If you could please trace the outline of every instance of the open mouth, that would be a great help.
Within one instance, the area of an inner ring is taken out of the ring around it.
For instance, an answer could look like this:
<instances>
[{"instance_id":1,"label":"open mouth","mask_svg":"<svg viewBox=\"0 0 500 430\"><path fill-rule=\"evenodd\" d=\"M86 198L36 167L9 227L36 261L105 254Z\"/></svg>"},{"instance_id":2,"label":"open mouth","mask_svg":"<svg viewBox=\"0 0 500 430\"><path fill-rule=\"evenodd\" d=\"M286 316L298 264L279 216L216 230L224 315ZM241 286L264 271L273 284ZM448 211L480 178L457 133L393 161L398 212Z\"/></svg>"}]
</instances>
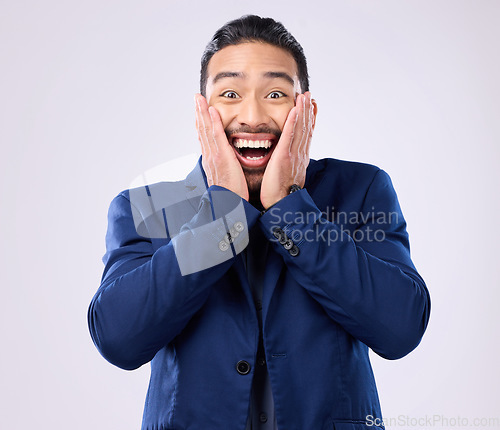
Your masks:
<instances>
[{"instance_id":1,"label":"open mouth","mask_svg":"<svg viewBox=\"0 0 500 430\"><path fill-rule=\"evenodd\" d=\"M275 146L277 140L275 136L271 134L266 134L260 133L252 134L248 133L248 134L234 136L231 141L233 147L241 164L247 167L256 168L266 165Z\"/></svg>"},{"instance_id":2,"label":"open mouth","mask_svg":"<svg viewBox=\"0 0 500 430\"><path fill-rule=\"evenodd\" d=\"M272 146L272 140L249 140L245 139L235 138L233 141L233 145L239 154L243 157L249 160L256 160L263 159L269 152Z\"/></svg>"}]
</instances>

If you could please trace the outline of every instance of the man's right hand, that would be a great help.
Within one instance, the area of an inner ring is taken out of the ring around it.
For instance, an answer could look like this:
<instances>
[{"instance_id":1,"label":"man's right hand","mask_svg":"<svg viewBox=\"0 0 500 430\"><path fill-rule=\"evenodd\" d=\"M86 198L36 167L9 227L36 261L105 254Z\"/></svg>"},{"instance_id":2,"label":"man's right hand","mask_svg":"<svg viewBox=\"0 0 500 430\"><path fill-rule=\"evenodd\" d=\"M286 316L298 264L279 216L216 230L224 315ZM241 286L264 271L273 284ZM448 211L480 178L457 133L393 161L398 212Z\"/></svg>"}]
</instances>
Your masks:
<instances>
[{"instance_id":1,"label":"man's right hand","mask_svg":"<svg viewBox=\"0 0 500 430\"><path fill-rule=\"evenodd\" d=\"M209 107L205 98L200 94L195 94L196 124L197 130L202 152L202 164L207 178L208 186L217 185L230 190L237 194L244 199L248 201L249 197L248 186L242 168L226 136L220 116L217 110L212 106Z\"/></svg>"}]
</instances>

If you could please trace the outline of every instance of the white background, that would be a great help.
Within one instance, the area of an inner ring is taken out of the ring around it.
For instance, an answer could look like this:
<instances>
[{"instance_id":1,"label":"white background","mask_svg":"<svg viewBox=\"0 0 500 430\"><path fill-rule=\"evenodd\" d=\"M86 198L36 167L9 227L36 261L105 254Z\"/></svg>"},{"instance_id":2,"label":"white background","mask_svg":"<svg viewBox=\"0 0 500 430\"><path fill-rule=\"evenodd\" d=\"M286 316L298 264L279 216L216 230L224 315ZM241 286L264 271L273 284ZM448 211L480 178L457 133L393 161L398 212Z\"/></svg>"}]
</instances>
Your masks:
<instances>
[{"instance_id":1,"label":"white background","mask_svg":"<svg viewBox=\"0 0 500 430\"><path fill-rule=\"evenodd\" d=\"M251 12L281 20L303 46L310 66L311 90L320 105L311 156L318 158L326 156L373 163L390 173L408 223L414 262L428 285L432 299L431 322L419 348L398 362L372 357L385 418L414 420L410 428L431 428L425 417L439 416L433 428L454 428L451 419L500 417L500 373L498 369L499 238L500 86L500 0L366 1L256 1L248 2L116 1L4 1L0 2L1 270L0 429L138 430L149 376L149 366L130 373L111 366L98 354L88 333L86 314L89 302L100 284L107 210L111 199L140 173L165 161L199 151L194 127L193 96L198 90L200 54L216 29L229 20ZM404 420L388 428L404 429Z\"/></svg>"}]
</instances>

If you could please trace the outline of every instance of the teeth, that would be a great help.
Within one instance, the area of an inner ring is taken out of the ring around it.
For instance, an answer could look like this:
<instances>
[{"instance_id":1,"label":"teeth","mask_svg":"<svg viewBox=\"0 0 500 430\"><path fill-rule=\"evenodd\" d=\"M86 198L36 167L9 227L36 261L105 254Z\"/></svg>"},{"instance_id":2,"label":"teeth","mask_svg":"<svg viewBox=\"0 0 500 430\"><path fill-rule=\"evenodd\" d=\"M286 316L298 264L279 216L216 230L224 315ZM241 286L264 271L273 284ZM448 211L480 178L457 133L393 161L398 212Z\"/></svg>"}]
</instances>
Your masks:
<instances>
[{"instance_id":1,"label":"teeth","mask_svg":"<svg viewBox=\"0 0 500 430\"><path fill-rule=\"evenodd\" d=\"M233 142L234 146L239 149L240 148L263 148L268 149L272 146L272 142L269 140L251 140L235 138Z\"/></svg>"},{"instance_id":2,"label":"teeth","mask_svg":"<svg viewBox=\"0 0 500 430\"><path fill-rule=\"evenodd\" d=\"M251 160L258 160L264 158L264 156L259 156L261 157L245 157L246 159Z\"/></svg>"}]
</instances>

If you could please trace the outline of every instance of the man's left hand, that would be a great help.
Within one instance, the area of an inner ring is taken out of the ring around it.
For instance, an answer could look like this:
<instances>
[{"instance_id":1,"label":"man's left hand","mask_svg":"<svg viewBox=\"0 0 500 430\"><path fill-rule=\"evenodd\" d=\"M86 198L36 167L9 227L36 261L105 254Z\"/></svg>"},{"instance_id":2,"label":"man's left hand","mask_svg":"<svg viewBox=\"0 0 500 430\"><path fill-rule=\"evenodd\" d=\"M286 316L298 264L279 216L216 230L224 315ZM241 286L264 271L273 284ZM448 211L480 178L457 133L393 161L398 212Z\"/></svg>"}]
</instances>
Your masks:
<instances>
[{"instance_id":1,"label":"man's left hand","mask_svg":"<svg viewBox=\"0 0 500 430\"><path fill-rule=\"evenodd\" d=\"M309 163L309 148L315 123L316 105L309 92L297 96L295 106L290 110L280 138L263 175L260 197L263 207L267 209L289 194L290 188L293 184L303 187L305 183L306 169Z\"/></svg>"}]
</instances>

